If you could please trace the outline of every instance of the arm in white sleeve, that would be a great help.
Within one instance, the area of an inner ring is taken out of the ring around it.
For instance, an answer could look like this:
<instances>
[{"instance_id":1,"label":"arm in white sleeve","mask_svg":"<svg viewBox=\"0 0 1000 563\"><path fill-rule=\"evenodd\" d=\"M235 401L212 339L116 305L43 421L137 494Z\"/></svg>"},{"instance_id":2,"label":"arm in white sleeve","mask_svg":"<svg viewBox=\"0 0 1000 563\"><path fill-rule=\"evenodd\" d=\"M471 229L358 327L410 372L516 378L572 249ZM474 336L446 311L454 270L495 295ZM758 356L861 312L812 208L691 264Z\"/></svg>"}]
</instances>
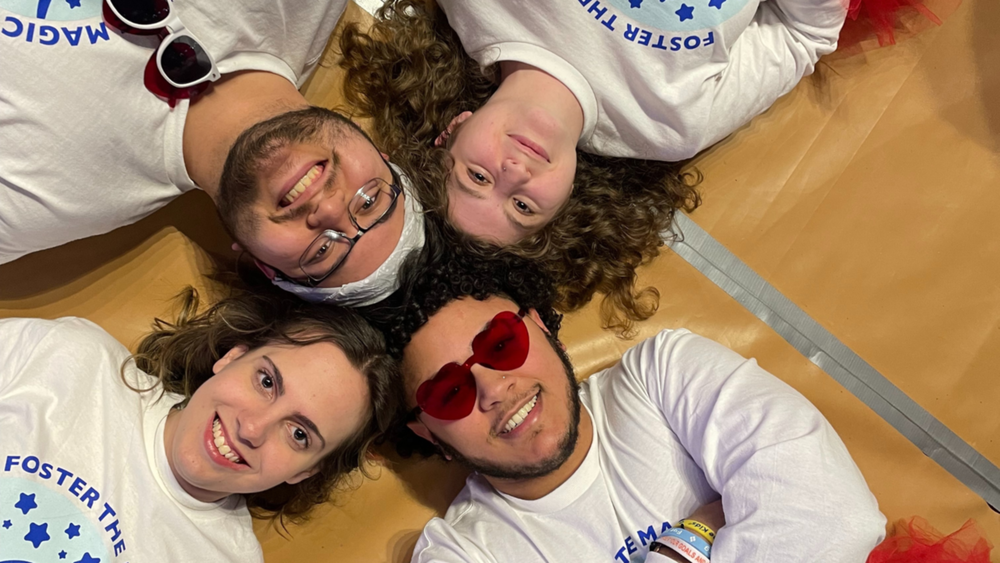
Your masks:
<instances>
[{"instance_id":1,"label":"arm in white sleeve","mask_svg":"<svg viewBox=\"0 0 1000 563\"><path fill-rule=\"evenodd\" d=\"M761 3L753 20L731 46L728 61L723 65L707 65L703 94L712 100L707 112L701 148L711 146L768 108L781 96L787 93L804 77L812 73L819 58L835 50L839 34L847 13L847 0L766 0Z\"/></svg>"},{"instance_id":2,"label":"arm in white sleeve","mask_svg":"<svg viewBox=\"0 0 1000 563\"><path fill-rule=\"evenodd\" d=\"M884 536L885 520L862 476L839 437L820 412L799 393L758 366L720 344L685 331L665 331L627 353L622 365L640 381L644 381L651 400L658 406L670 428L703 471L710 485L722 495L726 524L719 532L711 554L713 563L776 563L808 560L829 563L861 563Z\"/></svg>"}]
</instances>

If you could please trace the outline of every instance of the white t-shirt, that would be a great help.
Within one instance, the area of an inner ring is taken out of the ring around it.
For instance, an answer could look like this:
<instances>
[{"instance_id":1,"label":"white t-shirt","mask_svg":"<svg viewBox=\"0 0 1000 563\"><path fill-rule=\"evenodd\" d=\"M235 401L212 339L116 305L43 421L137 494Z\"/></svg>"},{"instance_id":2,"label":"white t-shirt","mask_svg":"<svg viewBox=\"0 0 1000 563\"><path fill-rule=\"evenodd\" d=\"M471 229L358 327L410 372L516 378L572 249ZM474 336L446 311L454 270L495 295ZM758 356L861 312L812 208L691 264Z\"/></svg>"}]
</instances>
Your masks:
<instances>
[{"instance_id":1,"label":"white t-shirt","mask_svg":"<svg viewBox=\"0 0 1000 563\"><path fill-rule=\"evenodd\" d=\"M108 231L139 220L195 186L188 175L183 159L182 137L189 101L179 101L174 109L144 88L143 72L159 41L154 38L122 35L106 25L101 16L102 0L0 0L0 265L28 253ZM207 0L172 1L171 8L214 58L222 74L248 69L273 72L300 86L315 65L346 4L346 0L247 0L236 3Z\"/></svg>"},{"instance_id":2,"label":"white t-shirt","mask_svg":"<svg viewBox=\"0 0 1000 563\"><path fill-rule=\"evenodd\" d=\"M573 92L584 110L585 124L579 148L602 155L674 161L688 158L723 138L761 112L813 70L819 56L834 51L848 4L843 0L500 0L487 1L437 0L471 56L484 66L505 60L531 64L560 80Z\"/></svg>"},{"instance_id":3,"label":"white t-shirt","mask_svg":"<svg viewBox=\"0 0 1000 563\"><path fill-rule=\"evenodd\" d=\"M806 561L861 563L883 537L885 520L863 478L835 431L813 405L789 386L724 346L684 330L664 331L627 351L619 364L582 382L581 399L593 419L594 439L580 468L552 493L532 502L497 493L480 475L473 474L444 517L429 522L414 550L413 562L447 561L518 562L528 561L626 563L667 559L657 553L647 557L649 542L702 505L722 497L727 524L719 531L710 557L714 563L788 563Z\"/></svg>"},{"instance_id":4,"label":"white t-shirt","mask_svg":"<svg viewBox=\"0 0 1000 563\"><path fill-rule=\"evenodd\" d=\"M0 319L0 561L60 561L94 563L178 561L201 562L263 562L263 555L252 529L251 518L241 497L233 495L217 503L202 503L184 492L174 477L166 459L163 435L167 413L181 397L154 391L138 394L123 383L119 370L129 351L104 331L85 320L68 318L55 321L28 319ZM125 373L131 382L147 388L156 381L130 364Z\"/></svg>"}]
</instances>

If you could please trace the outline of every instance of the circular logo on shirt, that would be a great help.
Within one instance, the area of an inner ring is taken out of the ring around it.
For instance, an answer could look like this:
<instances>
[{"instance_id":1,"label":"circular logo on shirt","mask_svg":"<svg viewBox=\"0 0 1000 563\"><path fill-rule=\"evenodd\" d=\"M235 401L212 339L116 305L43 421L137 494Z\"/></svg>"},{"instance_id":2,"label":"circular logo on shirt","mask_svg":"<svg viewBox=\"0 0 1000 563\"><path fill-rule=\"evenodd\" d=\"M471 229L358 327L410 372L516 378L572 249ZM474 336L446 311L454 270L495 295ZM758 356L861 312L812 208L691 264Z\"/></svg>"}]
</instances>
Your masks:
<instances>
[{"instance_id":1,"label":"circular logo on shirt","mask_svg":"<svg viewBox=\"0 0 1000 563\"><path fill-rule=\"evenodd\" d=\"M47 563L65 561L69 563L98 563L111 561L98 529L70 499L36 483L24 479L0 477L0 563ZM76 501L85 510L87 504Z\"/></svg>"},{"instance_id":2,"label":"circular logo on shirt","mask_svg":"<svg viewBox=\"0 0 1000 563\"><path fill-rule=\"evenodd\" d=\"M662 31L693 31L716 27L739 13L750 0L604 0L629 18L646 26Z\"/></svg>"},{"instance_id":3,"label":"circular logo on shirt","mask_svg":"<svg viewBox=\"0 0 1000 563\"><path fill-rule=\"evenodd\" d=\"M8 11L22 16L53 21L79 21L93 18L101 15L103 0L0 0L0 9Z\"/></svg>"}]
</instances>

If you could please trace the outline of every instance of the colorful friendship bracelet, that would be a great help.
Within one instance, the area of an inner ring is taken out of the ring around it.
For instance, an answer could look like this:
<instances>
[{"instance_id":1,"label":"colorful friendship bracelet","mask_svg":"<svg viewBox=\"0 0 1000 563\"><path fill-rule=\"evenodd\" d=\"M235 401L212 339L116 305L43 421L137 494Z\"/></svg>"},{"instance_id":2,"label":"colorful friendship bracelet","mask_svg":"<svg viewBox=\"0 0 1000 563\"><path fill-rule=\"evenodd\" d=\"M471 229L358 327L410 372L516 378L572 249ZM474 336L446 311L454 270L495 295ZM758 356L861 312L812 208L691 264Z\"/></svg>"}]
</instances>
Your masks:
<instances>
[{"instance_id":1,"label":"colorful friendship bracelet","mask_svg":"<svg viewBox=\"0 0 1000 563\"><path fill-rule=\"evenodd\" d=\"M653 544L658 544L669 548L677 553L690 563L710 563L710 559L701 552L693 547L685 541L679 538L672 536L664 535L654 540Z\"/></svg>"},{"instance_id":2,"label":"colorful friendship bracelet","mask_svg":"<svg viewBox=\"0 0 1000 563\"><path fill-rule=\"evenodd\" d=\"M693 532L694 532L701 536L709 542L709 544L713 544L716 537L716 532L706 525L698 521L687 519L683 519L677 526Z\"/></svg>"}]
</instances>

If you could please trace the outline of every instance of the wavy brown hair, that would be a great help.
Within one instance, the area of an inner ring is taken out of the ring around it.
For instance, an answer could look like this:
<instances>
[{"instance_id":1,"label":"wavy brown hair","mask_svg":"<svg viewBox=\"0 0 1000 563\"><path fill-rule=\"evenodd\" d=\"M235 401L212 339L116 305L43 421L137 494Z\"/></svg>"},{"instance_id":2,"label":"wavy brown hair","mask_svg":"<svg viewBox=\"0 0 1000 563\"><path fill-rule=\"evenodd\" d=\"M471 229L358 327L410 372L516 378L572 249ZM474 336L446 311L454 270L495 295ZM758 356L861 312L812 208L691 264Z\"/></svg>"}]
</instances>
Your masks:
<instances>
[{"instance_id":1,"label":"wavy brown hair","mask_svg":"<svg viewBox=\"0 0 1000 563\"><path fill-rule=\"evenodd\" d=\"M246 293L235 294L199 313L199 296L190 286L179 298L181 309L174 322L155 319L152 333L143 338L133 359L138 368L158 379L162 390L184 396L186 402L213 373L212 367L226 352L236 346L243 345L252 350L267 345L285 345L302 346L322 342L332 343L342 350L349 361L366 379L370 398L370 408L354 434L321 461L316 474L294 485L283 484L263 492L243 495L253 517L276 520L282 523L303 521L313 507L328 500L335 489L346 485L348 473L361 468L372 443L389 428L400 404L400 397L393 381L398 378L397 365L386 353L384 340L380 332L368 325L357 313L341 308L307 303L290 296L263 296Z\"/></svg>"},{"instance_id":2,"label":"wavy brown hair","mask_svg":"<svg viewBox=\"0 0 1000 563\"><path fill-rule=\"evenodd\" d=\"M341 65L346 72L344 87L345 99L363 117L371 118L374 141L405 169L422 172L412 179L419 198L429 212L446 218L448 205L446 181L453 164L447 150L433 146L437 136L459 112L478 110L500 85L497 65L484 69L467 54L439 8L425 0L393 0L382 6L372 27L364 31L356 24L347 26L340 39ZM636 268L655 257L677 209L691 211L701 203L695 187L701 180L697 170L685 171L684 163L606 157L578 151L577 167L572 196L556 218L544 228L506 249L536 262L557 286L556 306L567 312L583 307L598 292L605 295L601 308L604 325L628 333L632 321L650 317L659 305L656 288L636 289ZM455 240L469 250L488 258L500 250L497 246L460 235Z\"/></svg>"}]
</instances>

